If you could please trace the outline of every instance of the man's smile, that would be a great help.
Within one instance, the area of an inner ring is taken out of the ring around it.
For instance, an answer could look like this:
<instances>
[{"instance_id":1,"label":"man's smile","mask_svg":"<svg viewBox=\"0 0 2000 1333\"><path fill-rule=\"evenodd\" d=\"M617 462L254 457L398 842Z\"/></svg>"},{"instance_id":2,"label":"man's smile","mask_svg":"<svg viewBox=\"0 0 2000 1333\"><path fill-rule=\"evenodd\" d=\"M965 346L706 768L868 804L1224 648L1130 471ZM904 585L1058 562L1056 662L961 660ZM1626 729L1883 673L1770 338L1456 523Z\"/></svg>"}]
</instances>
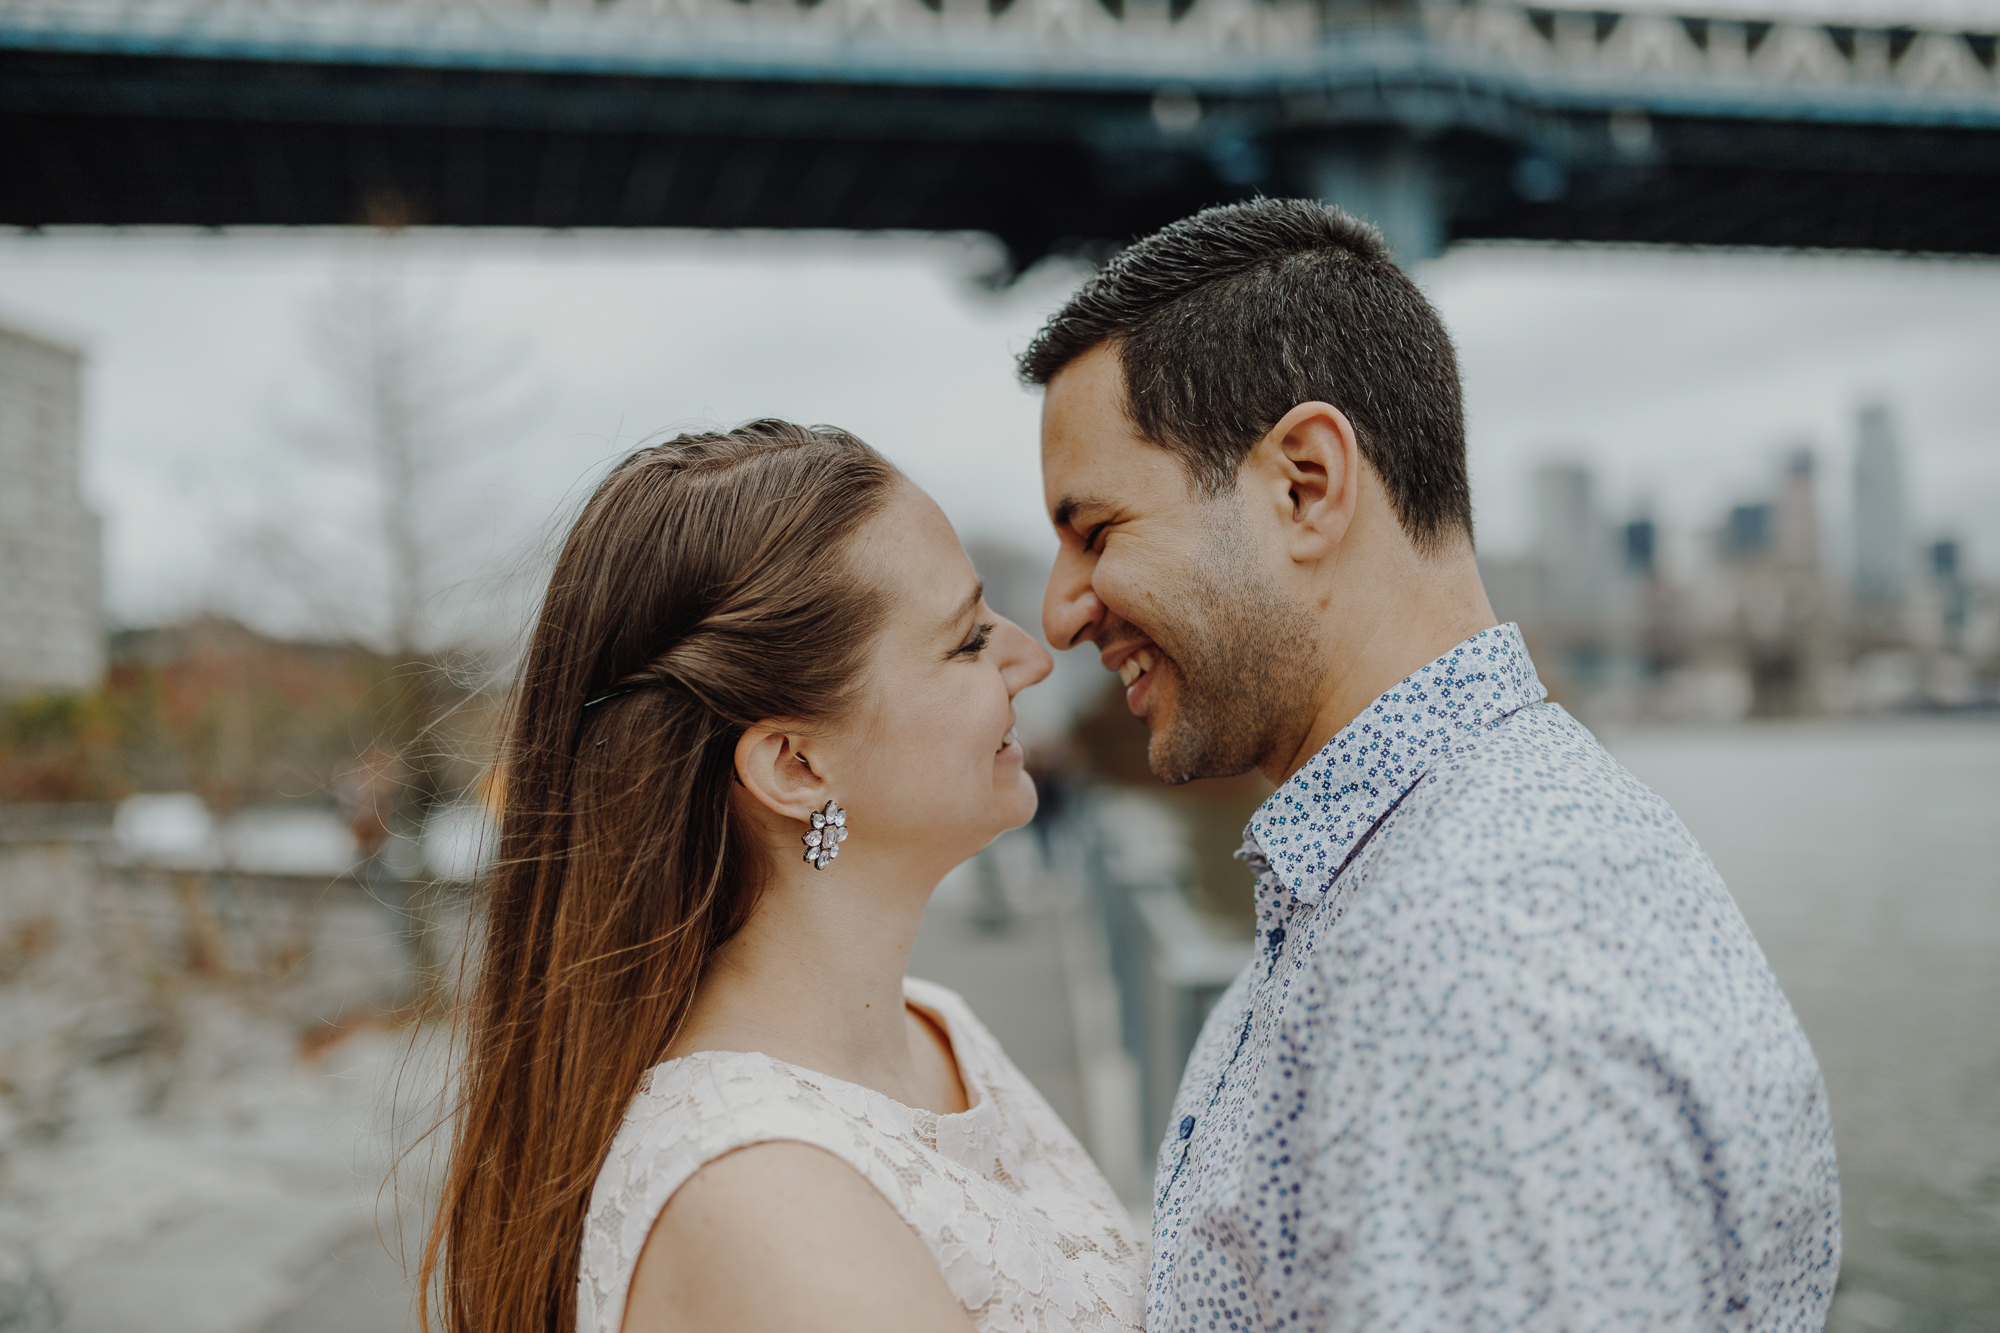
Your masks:
<instances>
[{"instance_id":1,"label":"man's smile","mask_svg":"<svg viewBox=\"0 0 2000 1333\"><path fill-rule=\"evenodd\" d=\"M1149 648L1142 647L1130 656L1117 670L1123 684L1129 688L1146 672L1151 670L1158 660L1155 652Z\"/></svg>"},{"instance_id":2,"label":"man's smile","mask_svg":"<svg viewBox=\"0 0 2000 1333\"><path fill-rule=\"evenodd\" d=\"M1125 686L1130 687L1146 673L1152 671L1164 658L1164 654L1151 640L1129 632L1130 627L1126 627L1127 632L1116 634L1112 643L1100 643L1100 662L1104 669L1119 676Z\"/></svg>"},{"instance_id":3,"label":"man's smile","mask_svg":"<svg viewBox=\"0 0 2000 1333\"><path fill-rule=\"evenodd\" d=\"M1102 652L1101 664L1117 675L1124 687L1128 709L1136 716L1145 716L1146 700L1166 658L1159 648L1149 640L1141 639L1118 645Z\"/></svg>"}]
</instances>

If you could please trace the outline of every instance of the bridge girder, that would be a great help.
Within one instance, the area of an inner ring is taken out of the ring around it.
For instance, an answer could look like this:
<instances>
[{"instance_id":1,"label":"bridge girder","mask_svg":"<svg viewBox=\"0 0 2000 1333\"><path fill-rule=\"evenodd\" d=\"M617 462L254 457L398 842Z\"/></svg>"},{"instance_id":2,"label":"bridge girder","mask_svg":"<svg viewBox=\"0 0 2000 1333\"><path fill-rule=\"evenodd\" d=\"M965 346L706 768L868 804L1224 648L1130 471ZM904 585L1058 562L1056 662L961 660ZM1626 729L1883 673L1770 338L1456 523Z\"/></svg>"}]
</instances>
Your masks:
<instances>
[{"instance_id":1,"label":"bridge girder","mask_svg":"<svg viewBox=\"0 0 2000 1333\"><path fill-rule=\"evenodd\" d=\"M344 8L204 10L200 23L122 25L55 0L0 0L0 221L23 226L427 224L453 226L911 229L992 232L1020 266L1054 250L1114 245L1204 205L1260 192L1321 194L1382 218L1400 252L1413 257L1454 238L1503 238L2000 253L2000 90L1980 35L1819 30L1820 47L1738 24L1734 36L1643 27L1621 53L1615 21L1486 5L1378 6L1347 27L1251 0L1262 36L1225 51L1174 43L1204 14L1199 5L1146 26L1134 0L1121 20L1089 10L1100 37L1054 52L950 30L729 44L698 25L671 41L627 16L628 43L607 45L599 11L540 10L489 32L451 8L376 6L373 28L328 27ZM825 0L920 11L922 0ZM1925 60L1926 82L1893 77ZM938 24L964 16L938 0Z\"/></svg>"}]
</instances>

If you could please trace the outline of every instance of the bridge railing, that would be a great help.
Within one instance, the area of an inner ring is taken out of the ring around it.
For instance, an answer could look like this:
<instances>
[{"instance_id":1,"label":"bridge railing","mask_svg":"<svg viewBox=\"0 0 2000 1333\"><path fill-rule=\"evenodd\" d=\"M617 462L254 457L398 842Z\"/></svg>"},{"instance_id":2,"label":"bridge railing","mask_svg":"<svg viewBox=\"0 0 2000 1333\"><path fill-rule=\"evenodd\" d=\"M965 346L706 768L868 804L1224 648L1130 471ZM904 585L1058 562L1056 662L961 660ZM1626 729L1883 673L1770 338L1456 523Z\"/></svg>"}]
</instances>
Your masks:
<instances>
[{"instance_id":1,"label":"bridge railing","mask_svg":"<svg viewBox=\"0 0 2000 1333\"><path fill-rule=\"evenodd\" d=\"M503 45L608 53L698 41L769 49L834 51L860 59L918 49L934 56L934 70L1007 65L1059 77L1067 70L1183 73L1199 81L1308 70L1332 48L1398 48L1404 61L1614 88L1636 84L1886 89L1989 97L1996 92L1996 34L1936 24L1822 22L1783 17L1755 20L1536 6L1483 0L0 0L0 41L13 46L39 32L171 45L232 34L277 45L401 44L445 51Z\"/></svg>"},{"instance_id":2,"label":"bridge railing","mask_svg":"<svg viewBox=\"0 0 2000 1333\"><path fill-rule=\"evenodd\" d=\"M0 28L44 27L107 32L181 32L241 27L313 33L328 41L421 32L440 45L460 43L475 34L534 34L542 40L581 42L658 35L769 43L774 50L836 42L862 53L875 48L920 47L974 53L999 47L1032 48L1048 53L1159 48L1221 57L1298 50L1316 42L1321 20L1317 0L1126 0L1113 11L1101 0L689 0L0 0Z\"/></svg>"},{"instance_id":3,"label":"bridge railing","mask_svg":"<svg viewBox=\"0 0 2000 1333\"><path fill-rule=\"evenodd\" d=\"M1605 80L1709 81L1746 85L1874 86L1945 92L1995 91L1995 33L1885 23L1877 26L1784 19L1702 18L1650 12L1627 13L1431 0L1422 9L1426 29L1436 39L1501 60L1524 74L1554 74Z\"/></svg>"}]
</instances>

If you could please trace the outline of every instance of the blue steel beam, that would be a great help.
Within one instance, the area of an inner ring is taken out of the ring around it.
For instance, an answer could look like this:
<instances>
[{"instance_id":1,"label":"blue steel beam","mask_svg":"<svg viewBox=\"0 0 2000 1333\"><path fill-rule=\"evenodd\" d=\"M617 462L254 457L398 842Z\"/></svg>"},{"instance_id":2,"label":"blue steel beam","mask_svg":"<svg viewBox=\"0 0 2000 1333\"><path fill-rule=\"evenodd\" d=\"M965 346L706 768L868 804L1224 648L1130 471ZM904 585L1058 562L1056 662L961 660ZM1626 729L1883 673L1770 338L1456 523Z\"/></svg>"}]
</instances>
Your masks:
<instances>
[{"instance_id":1,"label":"blue steel beam","mask_svg":"<svg viewBox=\"0 0 2000 1333\"><path fill-rule=\"evenodd\" d=\"M826 0L812 9L770 0L620 0L577 8L407 3L202 4L0 0L0 142L25 169L0 179L0 219L31 225L85 221L344 222L388 214L473 225L893 225L992 229L1025 261L1053 246L1119 239L1189 207L1255 190L1359 189L1397 162L1433 217L1412 246L1478 235L2000 250L2000 94L1990 33L1730 23L1450 3L1323 7L1292 0L1200 0L1177 19L1132 5L1120 20L1083 0L1016 0L999 14L955 0ZM839 180L905 209L780 200L738 187L692 202L684 184L733 154ZM568 161L575 188L518 195L512 155ZM264 166L230 160L240 140ZM324 178L321 190L272 183Z\"/></svg>"}]
</instances>

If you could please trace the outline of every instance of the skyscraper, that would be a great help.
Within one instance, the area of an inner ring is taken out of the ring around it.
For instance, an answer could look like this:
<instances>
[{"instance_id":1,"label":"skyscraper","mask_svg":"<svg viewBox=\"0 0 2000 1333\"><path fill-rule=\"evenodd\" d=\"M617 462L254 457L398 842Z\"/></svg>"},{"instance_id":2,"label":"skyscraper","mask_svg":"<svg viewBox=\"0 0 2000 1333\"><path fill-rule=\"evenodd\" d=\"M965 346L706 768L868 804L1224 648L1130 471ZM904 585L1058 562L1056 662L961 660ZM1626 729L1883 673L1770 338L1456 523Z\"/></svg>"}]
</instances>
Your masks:
<instances>
[{"instance_id":1,"label":"skyscraper","mask_svg":"<svg viewBox=\"0 0 2000 1333\"><path fill-rule=\"evenodd\" d=\"M1610 552L1605 529L1597 509L1593 476L1588 468L1573 462L1543 464L1535 475L1535 557L1539 567L1541 608L1562 622L1587 622L1600 612L1607 556Z\"/></svg>"},{"instance_id":2,"label":"skyscraper","mask_svg":"<svg viewBox=\"0 0 2000 1333\"><path fill-rule=\"evenodd\" d=\"M1863 405L1858 418L1858 443L1854 476L1855 590L1858 606L1865 613L1894 607L1906 593L1909 571L1905 490L1901 456L1887 406L1879 402Z\"/></svg>"},{"instance_id":3,"label":"skyscraper","mask_svg":"<svg viewBox=\"0 0 2000 1333\"><path fill-rule=\"evenodd\" d=\"M1809 445L1800 445L1787 458L1782 483L1773 508L1773 539L1778 559L1792 569L1817 570L1820 553L1818 509L1815 493L1815 457Z\"/></svg>"},{"instance_id":4,"label":"skyscraper","mask_svg":"<svg viewBox=\"0 0 2000 1333\"><path fill-rule=\"evenodd\" d=\"M98 520L85 504L81 488L79 442L81 355L73 349L0 326L0 697L50 690L83 690L96 685L105 666L105 638L101 607Z\"/></svg>"},{"instance_id":5,"label":"skyscraper","mask_svg":"<svg viewBox=\"0 0 2000 1333\"><path fill-rule=\"evenodd\" d=\"M1658 528L1653 518L1641 516L1628 522L1623 527L1624 567L1627 573L1649 579L1657 576L1659 553Z\"/></svg>"}]
</instances>

